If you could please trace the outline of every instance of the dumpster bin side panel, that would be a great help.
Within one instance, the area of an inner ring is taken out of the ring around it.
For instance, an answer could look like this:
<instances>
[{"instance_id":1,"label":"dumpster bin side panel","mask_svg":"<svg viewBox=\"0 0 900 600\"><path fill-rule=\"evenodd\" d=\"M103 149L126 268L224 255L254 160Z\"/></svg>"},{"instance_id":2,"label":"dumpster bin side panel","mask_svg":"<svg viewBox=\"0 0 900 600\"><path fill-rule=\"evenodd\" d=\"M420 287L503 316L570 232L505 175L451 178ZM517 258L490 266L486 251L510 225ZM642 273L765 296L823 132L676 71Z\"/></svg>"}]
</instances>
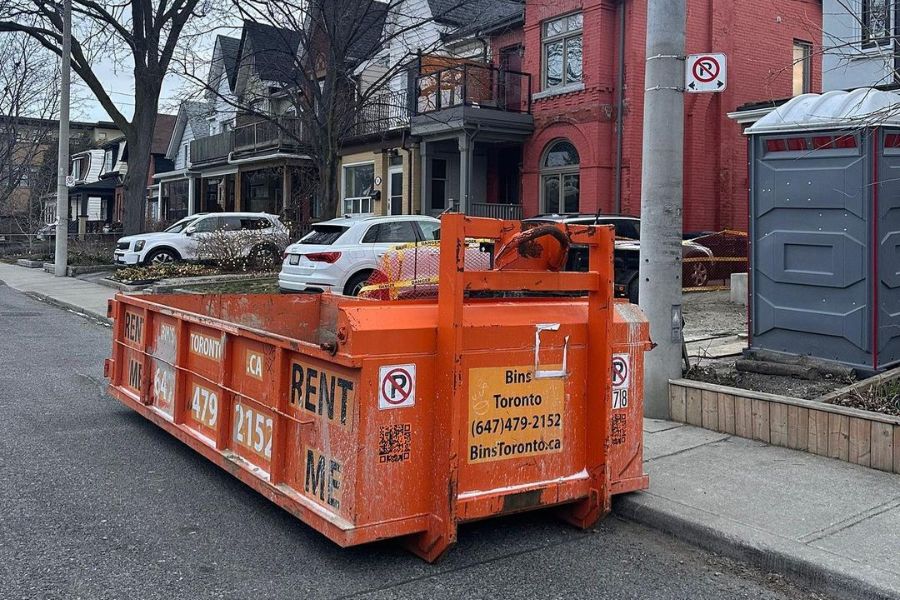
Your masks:
<instances>
[{"instance_id":1,"label":"dumpster bin side panel","mask_svg":"<svg viewBox=\"0 0 900 600\"><path fill-rule=\"evenodd\" d=\"M399 520L411 515L428 514L430 499L430 481L432 470L431 442L433 433L434 387L434 355L400 355L368 360L364 363L359 405L359 447L357 451L359 463L355 488L357 523L381 523Z\"/></svg>"}]
</instances>

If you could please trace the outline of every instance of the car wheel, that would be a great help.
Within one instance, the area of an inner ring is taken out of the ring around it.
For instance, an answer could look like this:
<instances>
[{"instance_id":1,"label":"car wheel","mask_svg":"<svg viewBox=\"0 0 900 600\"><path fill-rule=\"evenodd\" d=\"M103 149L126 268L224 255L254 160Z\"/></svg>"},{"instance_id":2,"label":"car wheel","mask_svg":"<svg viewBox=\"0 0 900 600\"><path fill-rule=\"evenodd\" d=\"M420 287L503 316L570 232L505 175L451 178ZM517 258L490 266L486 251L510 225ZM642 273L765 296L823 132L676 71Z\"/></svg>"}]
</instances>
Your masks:
<instances>
[{"instance_id":1,"label":"car wheel","mask_svg":"<svg viewBox=\"0 0 900 600\"><path fill-rule=\"evenodd\" d=\"M262 271L270 271L280 264L281 260L281 254L275 246L265 246L261 245L253 248L250 253L249 258L249 262L252 269Z\"/></svg>"},{"instance_id":2,"label":"car wheel","mask_svg":"<svg viewBox=\"0 0 900 600\"><path fill-rule=\"evenodd\" d=\"M349 296L357 296L365 285L371 274L371 273L367 271L358 273L349 279L344 289L344 295Z\"/></svg>"},{"instance_id":3,"label":"car wheel","mask_svg":"<svg viewBox=\"0 0 900 600\"><path fill-rule=\"evenodd\" d=\"M635 277L627 286L627 296L629 301L633 304L639 304L639 278Z\"/></svg>"},{"instance_id":4,"label":"car wheel","mask_svg":"<svg viewBox=\"0 0 900 600\"><path fill-rule=\"evenodd\" d=\"M155 250L148 254L145 260L145 264L160 264L173 263L180 260L180 256L173 250L163 248Z\"/></svg>"},{"instance_id":5,"label":"car wheel","mask_svg":"<svg viewBox=\"0 0 900 600\"><path fill-rule=\"evenodd\" d=\"M685 283L686 283L687 287L702 287L706 285L709 279L709 268L707 263L698 261L699 262L692 262L687 264L687 275Z\"/></svg>"}]
</instances>

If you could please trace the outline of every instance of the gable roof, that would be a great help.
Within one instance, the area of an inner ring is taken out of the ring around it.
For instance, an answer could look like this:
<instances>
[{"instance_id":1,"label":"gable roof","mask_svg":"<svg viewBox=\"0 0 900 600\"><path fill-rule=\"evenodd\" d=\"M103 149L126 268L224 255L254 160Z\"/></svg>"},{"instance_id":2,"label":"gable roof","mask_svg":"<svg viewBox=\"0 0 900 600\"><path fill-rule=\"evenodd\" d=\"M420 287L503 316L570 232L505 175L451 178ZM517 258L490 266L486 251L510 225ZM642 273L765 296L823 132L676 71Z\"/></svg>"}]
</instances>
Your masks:
<instances>
[{"instance_id":1,"label":"gable roof","mask_svg":"<svg viewBox=\"0 0 900 600\"><path fill-rule=\"evenodd\" d=\"M458 37L486 32L498 26L523 20L524 14L524 3L520 0L427 0L435 22L459 29L451 35Z\"/></svg>"},{"instance_id":2,"label":"gable roof","mask_svg":"<svg viewBox=\"0 0 900 600\"><path fill-rule=\"evenodd\" d=\"M383 31L388 10L388 4L376 1L363 3L365 12L361 15L360 34L354 42L348 52L348 57L352 60L363 60L369 58L377 52L381 44Z\"/></svg>"},{"instance_id":3,"label":"gable roof","mask_svg":"<svg viewBox=\"0 0 900 600\"><path fill-rule=\"evenodd\" d=\"M180 106L169 142L165 153L167 158L174 159L183 139L185 129L190 126L194 139L209 136L209 125L207 118L211 113L211 107L209 103L200 101L183 101Z\"/></svg>"},{"instance_id":4,"label":"gable roof","mask_svg":"<svg viewBox=\"0 0 900 600\"><path fill-rule=\"evenodd\" d=\"M228 78L230 86L233 89L237 74L237 67L241 40L238 38L234 38L222 35L218 35L216 39L216 43L219 47L222 59L225 75Z\"/></svg>"},{"instance_id":5,"label":"gable roof","mask_svg":"<svg viewBox=\"0 0 900 600\"><path fill-rule=\"evenodd\" d=\"M260 80L281 83L291 83L294 79L295 57L301 41L301 33L290 29L276 27L272 25L249 21L244 21L242 37L240 42L239 57L239 63L250 57ZM247 54L252 51L252 57Z\"/></svg>"}]
</instances>

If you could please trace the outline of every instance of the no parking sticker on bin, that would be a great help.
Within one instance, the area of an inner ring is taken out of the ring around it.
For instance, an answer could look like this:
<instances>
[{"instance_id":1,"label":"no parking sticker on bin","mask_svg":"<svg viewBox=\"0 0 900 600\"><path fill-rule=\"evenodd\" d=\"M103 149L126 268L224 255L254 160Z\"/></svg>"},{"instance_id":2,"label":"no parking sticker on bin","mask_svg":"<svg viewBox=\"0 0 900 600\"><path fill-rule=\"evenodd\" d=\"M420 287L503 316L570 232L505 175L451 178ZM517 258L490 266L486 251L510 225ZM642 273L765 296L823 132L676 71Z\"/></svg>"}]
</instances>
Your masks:
<instances>
[{"instance_id":1,"label":"no parking sticker on bin","mask_svg":"<svg viewBox=\"0 0 900 600\"><path fill-rule=\"evenodd\" d=\"M379 373L379 409L389 409L415 406L415 389L416 367L415 363L402 365L381 366Z\"/></svg>"},{"instance_id":2,"label":"no parking sticker on bin","mask_svg":"<svg viewBox=\"0 0 900 600\"><path fill-rule=\"evenodd\" d=\"M626 353L615 353L612 359L612 409L619 409L628 407L628 389L630 381L630 356Z\"/></svg>"}]
</instances>

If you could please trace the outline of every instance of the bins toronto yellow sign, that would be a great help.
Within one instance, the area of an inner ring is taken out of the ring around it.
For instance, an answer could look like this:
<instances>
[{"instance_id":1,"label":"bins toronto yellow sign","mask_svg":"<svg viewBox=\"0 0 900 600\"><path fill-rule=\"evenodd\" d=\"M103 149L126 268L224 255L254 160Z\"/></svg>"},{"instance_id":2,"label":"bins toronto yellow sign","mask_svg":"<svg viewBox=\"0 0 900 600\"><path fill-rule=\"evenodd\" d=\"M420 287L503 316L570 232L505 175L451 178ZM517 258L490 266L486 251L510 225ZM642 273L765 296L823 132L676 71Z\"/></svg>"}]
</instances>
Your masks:
<instances>
[{"instance_id":1,"label":"bins toronto yellow sign","mask_svg":"<svg viewBox=\"0 0 900 600\"><path fill-rule=\"evenodd\" d=\"M536 379L531 366L473 368L469 370L468 462L475 463L511 459L558 452L563 450L563 432L564 378Z\"/></svg>"}]
</instances>

